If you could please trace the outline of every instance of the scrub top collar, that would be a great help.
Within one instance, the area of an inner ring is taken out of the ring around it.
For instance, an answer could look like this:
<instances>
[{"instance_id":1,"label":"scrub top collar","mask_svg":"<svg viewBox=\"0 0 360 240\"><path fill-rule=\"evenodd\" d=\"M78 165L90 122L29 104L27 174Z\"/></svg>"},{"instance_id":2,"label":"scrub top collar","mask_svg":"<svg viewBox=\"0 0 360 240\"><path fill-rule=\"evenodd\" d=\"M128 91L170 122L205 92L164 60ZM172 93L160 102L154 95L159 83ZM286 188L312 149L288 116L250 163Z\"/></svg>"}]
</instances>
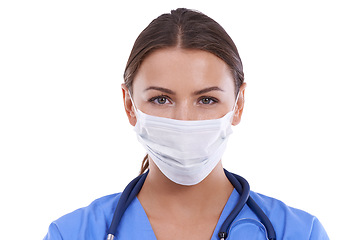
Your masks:
<instances>
[{"instance_id":1,"label":"scrub top collar","mask_svg":"<svg viewBox=\"0 0 360 240\"><path fill-rule=\"evenodd\" d=\"M152 240L156 240L156 237L145 211L137 197L136 197L132 203L129 206L125 212L123 218L125 220L120 222L117 232L118 239L125 239L125 237L133 236L135 240L137 239L134 235L142 235L146 232L146 239ZM239 195L235 189L234 189L231 194L221 214L211 238L211 240L218 240L218 236L217 236L221 226L227 217L235 206L239 199ZM133 224L130 229L129 223L136 223L136 228ZM126 221L129 217L132 221Z\"/></svg>"}]
</instances>

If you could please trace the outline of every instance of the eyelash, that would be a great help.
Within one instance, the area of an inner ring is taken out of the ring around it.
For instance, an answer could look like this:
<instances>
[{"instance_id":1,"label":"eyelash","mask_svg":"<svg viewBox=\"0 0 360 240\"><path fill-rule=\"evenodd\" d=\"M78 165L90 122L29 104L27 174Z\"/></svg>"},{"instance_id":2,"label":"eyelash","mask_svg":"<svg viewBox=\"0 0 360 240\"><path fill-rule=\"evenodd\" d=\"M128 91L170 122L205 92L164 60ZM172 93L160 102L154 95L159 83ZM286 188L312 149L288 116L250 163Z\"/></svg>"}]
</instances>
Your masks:
<instances>
[{"instance_id":1,"label":"eyelash","mask_svg":"<svg viewBox=\"0 0 360 240\"><path fill-rule=\"evenodd\" d=\"M200 102L206 99L209 99L211 101L213 102L207 104L203 103L205 105L211 105L219 102L219 100L213 97L204 96L204 97L199 98L198 102Z\"/></svg>"},{"instance_id":2,"label":"eyelash","mask_svg":"<svg viewBox=\"0 0 360 240\"><path fill-rule=\"evenodd\" d=\"M156 96L149 99L148 102L150 102L156 104L163 105L167 103L164 103L162 104L158 102L160 98L164 98L171 103L172 103L172 102L171 98L165 95L158 95L160 96ZM213 97L203 96L198 99L198 102L200 102L206 99L210 100L211 101L213 102L207 104L205 103L201 103L204 105L211 105L219 102L219 100Z\"/></svg>"},{"instance_id":3,"label":"eyelash","mask_svg":"<svg viewBox=\"0 0 360 240\"><path fill-rule=\"evenodd\" d=\"M164 95L158 95L160 96L156 96L149 99L148 101L155 104L163 105L166 103L162 104L158 102L154 102L160 99L161 98L165 98L167 101L172 102L170 98L168 96Z\"/></svg>"}]
</instances>

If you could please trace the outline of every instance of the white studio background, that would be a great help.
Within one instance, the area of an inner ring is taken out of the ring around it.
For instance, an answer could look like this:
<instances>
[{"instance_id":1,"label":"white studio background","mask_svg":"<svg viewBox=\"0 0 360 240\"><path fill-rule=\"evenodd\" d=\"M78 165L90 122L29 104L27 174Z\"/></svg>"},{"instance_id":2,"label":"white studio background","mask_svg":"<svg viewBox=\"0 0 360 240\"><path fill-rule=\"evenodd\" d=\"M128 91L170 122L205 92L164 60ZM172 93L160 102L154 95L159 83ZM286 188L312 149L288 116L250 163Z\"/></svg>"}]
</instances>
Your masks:
<instances>
[{"instance_id":1,"label":"white studio background","mask_svg":"<svg viewBox=\"0 0 360 240\"><path fill-rule=\"evenodd\" d=\"M198 9L216 20L226 29L237 45L244 64L245 77L247 82L246 101L242 122L235 130L224 158L224 167L247 178L253 190L279 199L291 206L305 210L317 216L323 224L331 239L354 239L357 235L360 196L359 187L360 134L359 59L359 8L355 1L278 1L133 1L14 1L0 2L0 182L1 186L0 211L0 239L9 239L14 236L25 239L42 239L52 221L67 213L91 203L94 199L123 190L127 183L138 174L144 151L138 143L124 112L121 92L122 74L133 43L140 32L155 17L178 7Z\"/></svg>"}]
</instances>

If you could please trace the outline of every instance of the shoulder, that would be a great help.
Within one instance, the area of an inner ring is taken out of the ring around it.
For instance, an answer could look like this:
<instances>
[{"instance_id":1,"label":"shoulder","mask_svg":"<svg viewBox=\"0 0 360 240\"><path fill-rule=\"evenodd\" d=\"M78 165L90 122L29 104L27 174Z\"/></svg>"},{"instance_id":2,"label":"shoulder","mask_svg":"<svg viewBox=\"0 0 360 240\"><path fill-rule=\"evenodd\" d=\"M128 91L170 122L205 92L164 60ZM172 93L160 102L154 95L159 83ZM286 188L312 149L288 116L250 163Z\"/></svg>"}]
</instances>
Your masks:
<instances>
[{"instance_id":1,"label":"shoulder","mask_svg":"<svg viewBox=\"0 0 360 240\"><path fill-rule=\"evenodd\" d=\"M100 236L100 240L106 232L111 220L114 211L121 194L120 192L116 194L108 195L95 200L87 206L76 210L63 216L56 220L50 225L49 230L44 240L71 239L96 239L95 235L96 236Z\"/></svg>"},{"instance_id":2,"label":"shoulder","mask_svg":"<svg viewBox=\"0 0 360 240\"><path fill-rule=\"evenodd\" d=\"M262 209L268 217L272 223L275 229L278 239L319 239L324 240L329 239L323 227L319 221L316 217L302 210L287 206L286 204L281 201L255 192L251 192L251 196L255 201Z\"/></svg>"}]
</instances>

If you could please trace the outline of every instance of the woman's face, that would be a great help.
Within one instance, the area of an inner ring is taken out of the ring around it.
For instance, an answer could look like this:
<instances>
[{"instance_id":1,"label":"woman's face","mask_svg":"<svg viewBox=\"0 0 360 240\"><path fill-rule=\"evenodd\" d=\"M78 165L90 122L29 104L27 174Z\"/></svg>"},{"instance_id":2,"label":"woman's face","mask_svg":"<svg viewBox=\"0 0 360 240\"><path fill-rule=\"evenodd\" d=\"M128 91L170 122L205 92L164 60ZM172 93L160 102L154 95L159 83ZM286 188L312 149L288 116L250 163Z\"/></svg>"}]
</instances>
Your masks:
<instances>
[{"instance_id":1,"label":"woman's face","mask_svg":"<svg viewBox=\"0 0 360 240\"><path fill-rule=\"evenodd\" d=\"M133 91L132 96L135 106L144 113L151 115L181 120L200 120L220 118L233 109L236 100L234 81L227 64L222 60L216 56L206 51L175 48L169 48L155 51L145 58L140 67L133 81ZM130 97L127 88L123 84L124 101L129 120L133 126L136 122L136 118ZM244 83L241 88L233 123L235 126L240 120L243 104L243 97L245 86Z\"/></svg>"}]
</instances>

